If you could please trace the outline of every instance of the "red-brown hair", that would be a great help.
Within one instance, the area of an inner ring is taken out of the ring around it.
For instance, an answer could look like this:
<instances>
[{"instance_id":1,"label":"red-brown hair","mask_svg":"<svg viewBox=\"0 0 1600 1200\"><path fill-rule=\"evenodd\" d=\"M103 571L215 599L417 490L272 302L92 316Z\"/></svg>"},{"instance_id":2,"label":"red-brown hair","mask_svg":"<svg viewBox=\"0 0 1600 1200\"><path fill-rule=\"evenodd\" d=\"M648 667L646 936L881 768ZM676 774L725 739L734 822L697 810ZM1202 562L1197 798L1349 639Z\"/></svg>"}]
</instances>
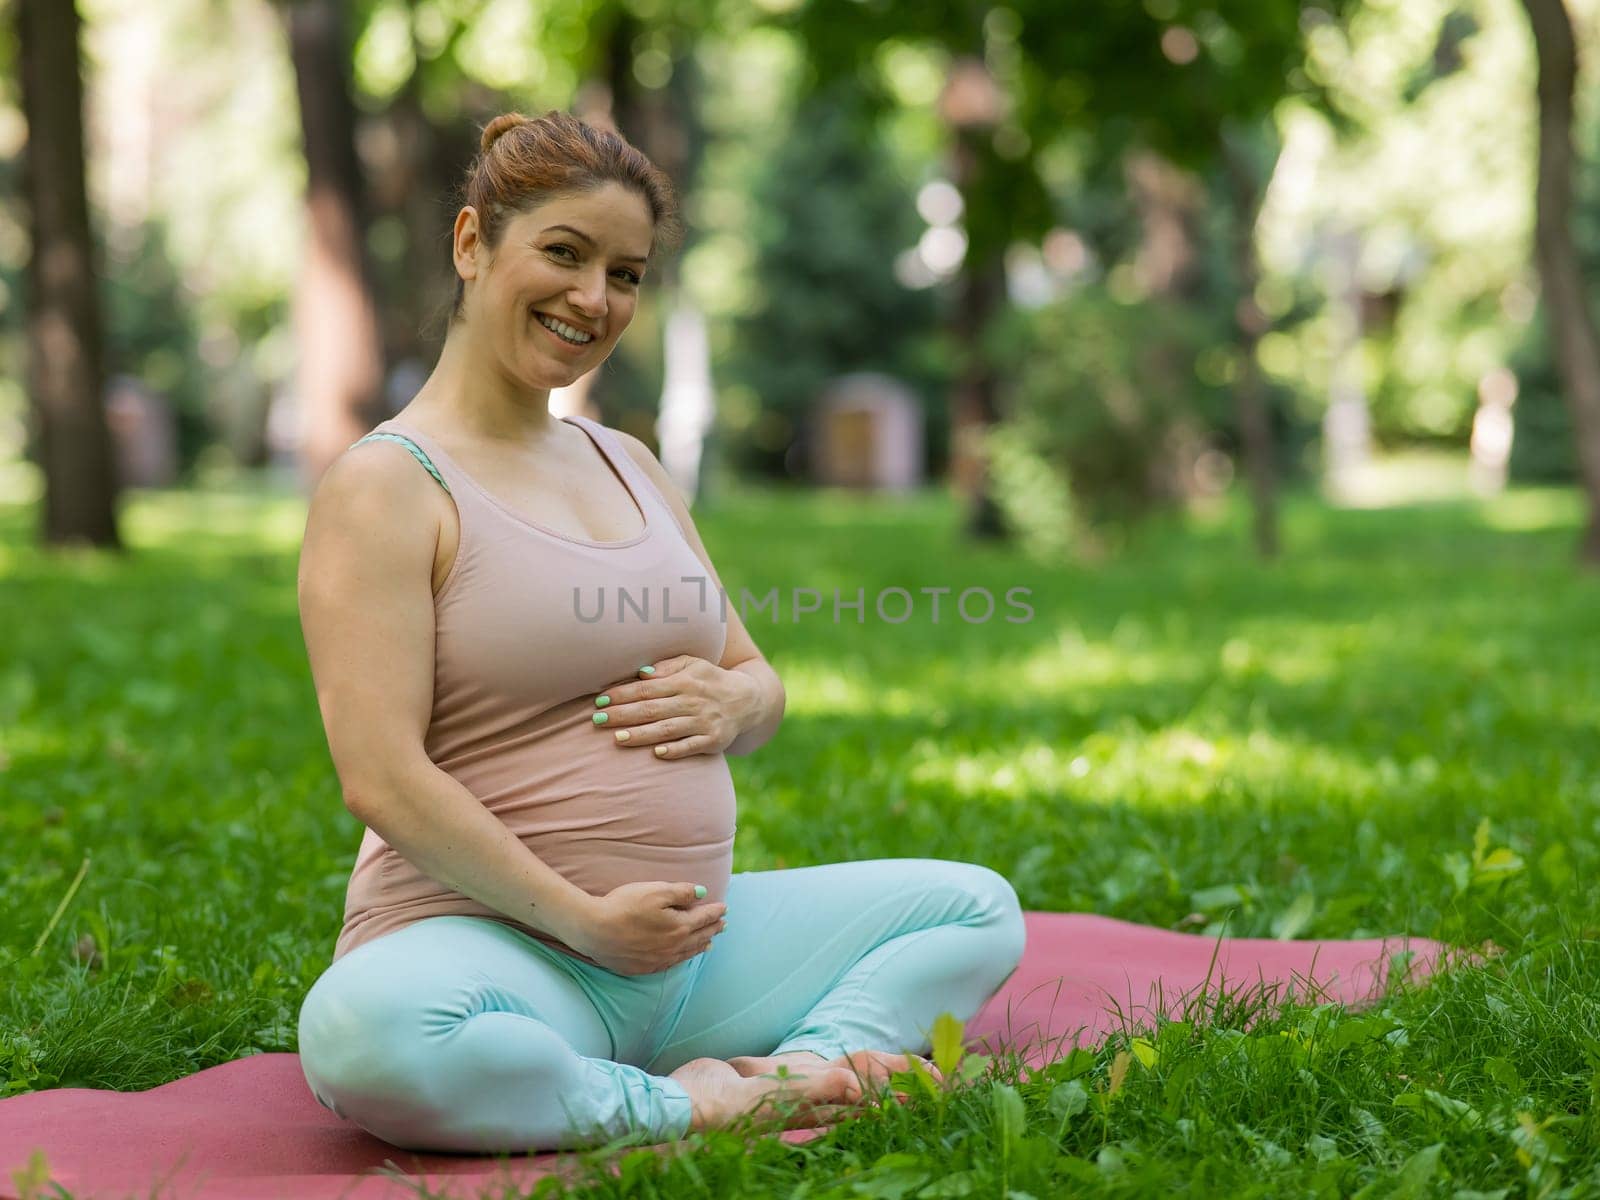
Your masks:
<instances>
[{"instance_id":1,"label":"red-brown hair","mask_svg":"<svg viewBox=\"0 0 1600 1200\"><path fill-rule=\"evenodd\" d=\"M558 197L590 191L612 181L639 194L650 207L654 229L650 253L676 245L683 234L676 191L668 177L619 133L590 125L561 110L551 110L535 119L514 111L494 117L482 130L479 155L473 161L460 188L460 204L473 206L478 215L480 239L491 252L496 249L509 219ZM458 275L452 319L461 316L464 282Z\"/></svg>"}]
</instances>

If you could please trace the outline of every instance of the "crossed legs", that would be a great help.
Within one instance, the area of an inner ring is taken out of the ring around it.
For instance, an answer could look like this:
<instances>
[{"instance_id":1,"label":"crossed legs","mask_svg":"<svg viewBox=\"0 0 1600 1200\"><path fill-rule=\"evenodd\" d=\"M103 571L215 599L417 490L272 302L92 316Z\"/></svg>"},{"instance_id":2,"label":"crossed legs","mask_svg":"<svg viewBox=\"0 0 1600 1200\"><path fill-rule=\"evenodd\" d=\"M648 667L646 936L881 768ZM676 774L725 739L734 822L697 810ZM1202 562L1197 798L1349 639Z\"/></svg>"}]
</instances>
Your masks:
<instances>
[{"instance_id":1,"label":"crossed legs","mask_svg":"<svg viewBox=\"0 0 1600 1200\"><path fill-rule=\"evenodd\" d=\"M810 1055L819 1063L858 1050L926 1052L933 1020L944 1010L968 1020L1015 969L1023 948L1023 922L1015 893L1002 876L982 866L936 859L881 859L731 876L726 927L707 952L651 976L621 976L553 951L506 924L464 916L430 917L358 948L334 963L309 991L300 1013L300 1053L308 1084L321 1103L391 1143L415 1150L514 1152L587 1146L632 1133L656 1142L682 1137L695 1121L695 1101L673 1072L694 1080L694 1060L731 1060L758 1067L762 1056Z\"/></svg>"}]
</instances>

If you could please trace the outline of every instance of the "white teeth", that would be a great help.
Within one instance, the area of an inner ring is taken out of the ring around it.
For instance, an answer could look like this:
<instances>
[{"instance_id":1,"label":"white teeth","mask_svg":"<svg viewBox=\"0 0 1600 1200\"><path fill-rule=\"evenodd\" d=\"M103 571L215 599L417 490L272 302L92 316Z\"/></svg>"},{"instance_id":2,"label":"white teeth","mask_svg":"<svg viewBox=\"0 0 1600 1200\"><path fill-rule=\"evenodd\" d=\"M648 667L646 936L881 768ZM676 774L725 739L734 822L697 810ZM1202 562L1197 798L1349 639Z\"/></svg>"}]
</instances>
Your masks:
<instances>
[{"instance_id":1,"label":"white teeth","mask_svg":"<svg viewBox=\"0 0 1600 1200\"><path fill-rule=\"evenodd\" d=\"M593 335L579 330L556 319L537 313L535 315L541 323L568 341L577 344L585 344L593 339Z\"/></svg>"}]
</instances>

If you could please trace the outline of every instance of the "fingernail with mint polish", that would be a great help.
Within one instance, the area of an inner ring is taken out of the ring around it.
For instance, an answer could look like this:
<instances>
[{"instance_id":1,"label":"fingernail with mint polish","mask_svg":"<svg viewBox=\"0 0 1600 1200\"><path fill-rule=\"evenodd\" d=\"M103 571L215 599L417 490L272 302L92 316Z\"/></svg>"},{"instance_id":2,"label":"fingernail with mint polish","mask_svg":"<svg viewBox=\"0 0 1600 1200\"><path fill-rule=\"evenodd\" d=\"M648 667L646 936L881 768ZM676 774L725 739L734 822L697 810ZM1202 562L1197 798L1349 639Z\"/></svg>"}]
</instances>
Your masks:
<instances>
[{"instance_id":1,"label":"fingernail with mint polish","mask_svg":"<svg viewBox=\"0 0 1600 1200\"><path fill-rule=\"evenodd\" d=\"M600 695L595 698L595 705L599 708L605 708L610 702L610 697L607 695Z\"/></svg>"},{"instance_id":2,"label":"fingernail with mint polish","mask_svg":"<svg viewBox=\"0 0 1600 1200\"><path fill-rule=\"evenodd\" d=\"M639 673L645 674L647 675L654 674L655 668L649 665L639 667Z\"/></svg>"},{"instance_id":3,"label":"fingernail with mint polish","mask_svg":"<svg viewBox=\"0 0 1600 1200\"><path fill-rule=\"evenodd\" d=\"M593 715L593 723L596 725L604 724L608 719L608 714L604 712L600 712Z\"/></svg>"}]
</instances>

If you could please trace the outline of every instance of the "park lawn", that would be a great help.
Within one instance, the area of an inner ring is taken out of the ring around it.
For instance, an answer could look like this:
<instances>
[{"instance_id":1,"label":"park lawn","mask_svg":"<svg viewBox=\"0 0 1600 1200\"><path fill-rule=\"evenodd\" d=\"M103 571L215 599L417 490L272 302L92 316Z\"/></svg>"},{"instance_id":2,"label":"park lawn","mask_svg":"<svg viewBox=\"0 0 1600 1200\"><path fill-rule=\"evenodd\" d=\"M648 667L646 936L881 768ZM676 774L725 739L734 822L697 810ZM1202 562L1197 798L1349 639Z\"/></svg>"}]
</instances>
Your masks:
<instances>
[{"instance_id":1,"label":"park lawn","mask_svg":"<svg viewBox=\"0 0 1600 1200\"><path fill-rule=\"evenodd\" d=\"M1011 549L963 547L956 507L941 495L863 505L843 496L745 490L696 513L728 590L816 588L828 603L798 620L747 610L746 623L788 686L787 718L772 743L732 763L740 797L737 871L896 855L967 859L1005 872L1030 910L1087 910L1173 928L1262 936L1366 937L1405 932L1506 950L1485 968L1461 970L1359 1016L1311 1008L1221 1012L1207 1029L1180 1022L1135 1047L1123 1036L1026 1079L1003 1060L969 1088L867 1113L802 1147L725 1132L691 1138L669 1155L635 1151L613 1179L597 1153L581 1158L595 1196L1050 1197L1063 1194L1546 1196L1600 1194L1600 902L1600 583L1570 565L1580 508L1572 493L1525 489L1494 500L1351 512L1290 498L1284 563L1253 562L1239 509L1146 531L1124 555L1093 568L1036 565ZM293 579L303 508L294 498L244 490L195 496L136 493L123 513L134 556L42 556L29 546L32 510L0 507L0 1008L0 1095L63 1086L141 1089L256 1051L293 1051L298 1002L329 960L361 826L341 805L299 636ZM937 624L924 603L901 625L877 619L871 599L883 588L949 588ZM1002 605L989 622L966 624L949 605L967 587L987 587ZM832 588L866 590L866 622L832 621ZM1033 619L1007 624L1004 592L1027 586Z\"/></svg>"}]
</instances>

